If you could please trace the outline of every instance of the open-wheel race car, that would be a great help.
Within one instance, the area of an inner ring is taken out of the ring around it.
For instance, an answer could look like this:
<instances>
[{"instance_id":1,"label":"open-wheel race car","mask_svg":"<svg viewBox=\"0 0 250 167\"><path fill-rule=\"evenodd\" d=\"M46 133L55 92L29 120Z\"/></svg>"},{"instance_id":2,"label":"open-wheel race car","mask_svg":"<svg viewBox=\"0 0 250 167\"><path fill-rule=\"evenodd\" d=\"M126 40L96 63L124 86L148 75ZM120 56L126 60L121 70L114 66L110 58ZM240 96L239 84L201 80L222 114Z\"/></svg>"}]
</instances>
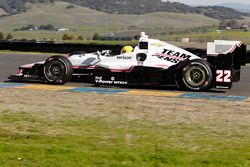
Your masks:
<instances>
[{"instance_id":1,"label":"open-wheel race car","mask_svg":"<svg viewBox=\"0 0 250 167\"><path fill-rule=\"evenodd\" d=\"M241 65L245 64L244 60L246 55L246 46L239 41L231 41L217 40L208 44L206 55L198 55L184 49L156 39L150 39L146 34L142 32L139 41L138 45L134 47L128 46L123 47L121 53L117 55L113 55L110 50L106 50L89 53L78 52L71 54L67 57L63 56L52 56L44 61L21 66L19 68L18 73L9 77L12 80L36 80L47 83L56 84L63 84L69 81L74 80L91 83L98 85L106 84L111 85L163 85L176 84L179 88L197 91L204 91L213 88L221 88L228 89L232 87L232 82L236 82L240 80Z\"/></svg>"}]
</instances>

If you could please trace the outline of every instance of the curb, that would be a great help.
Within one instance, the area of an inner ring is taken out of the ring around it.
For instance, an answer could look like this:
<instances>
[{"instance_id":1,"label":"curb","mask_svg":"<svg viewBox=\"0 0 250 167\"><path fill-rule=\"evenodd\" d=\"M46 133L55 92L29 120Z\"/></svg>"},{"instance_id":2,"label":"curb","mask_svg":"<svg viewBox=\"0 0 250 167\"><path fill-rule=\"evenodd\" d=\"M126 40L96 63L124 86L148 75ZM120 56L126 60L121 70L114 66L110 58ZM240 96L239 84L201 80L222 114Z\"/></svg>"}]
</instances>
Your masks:
<instances>
[{"instance_id":1,"label":"curb","mask_svg":"<svg viewBox=\"0 0 250 167\"><path fill-rule=\"evenodd\" d=\"M136 90L121 89L107 88L103 88L83 87L76 87L52 85L38 84L32 84L12 83L0 83L0 88L13 88L18 89L37 90L58 91L70 92L85 93L109 94L129 95L140 96L147 96L168 97L180 98L197 99L204 99L215 100L236 101L243 101L248 99L248 97L244 96L229 96L219 95L205 94L193 93L171 92L164 91Z\"/></svg>"}]
</instances>

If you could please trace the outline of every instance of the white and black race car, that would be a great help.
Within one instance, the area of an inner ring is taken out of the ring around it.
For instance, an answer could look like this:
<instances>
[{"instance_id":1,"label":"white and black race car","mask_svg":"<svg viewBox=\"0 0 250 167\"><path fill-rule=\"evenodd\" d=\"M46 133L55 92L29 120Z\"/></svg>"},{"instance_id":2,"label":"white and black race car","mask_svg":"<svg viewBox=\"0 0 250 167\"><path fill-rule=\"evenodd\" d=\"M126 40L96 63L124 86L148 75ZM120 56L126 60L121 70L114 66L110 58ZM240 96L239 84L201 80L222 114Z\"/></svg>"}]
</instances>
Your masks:
<instances>
[{"instance_id":1,"label":"white and black race car","mask_svg":"<svg viewBox=\"0 0 250 167\"><path fill-rule=\"evenodd\" d=\"M69 81L74 80L91 83L98 85L106 84L111 85L162 85L175 84L180 88L196 91L204 91L213 88L221 88L228 89L232 87L232 82L236 82L240 80L240 75L241 65L244 65L244 59L246 55L246 46L239 41L231 41L217 40L208 44L207 50L207 54L202 56L195 55L197 54L156 39L150 39L146 34L142 32L139 41L138 46L132 48L128 46L124 47L123 52L117 55L112 55L111 51L107 50L99 51L92 53L75 53L71 54L67 57L61 56L55 56L49 57L46 61L20 66L17 74L9 77L12 80L36 80L47 83L56 84L63 84Z\"/></svg>"}]
</instances>

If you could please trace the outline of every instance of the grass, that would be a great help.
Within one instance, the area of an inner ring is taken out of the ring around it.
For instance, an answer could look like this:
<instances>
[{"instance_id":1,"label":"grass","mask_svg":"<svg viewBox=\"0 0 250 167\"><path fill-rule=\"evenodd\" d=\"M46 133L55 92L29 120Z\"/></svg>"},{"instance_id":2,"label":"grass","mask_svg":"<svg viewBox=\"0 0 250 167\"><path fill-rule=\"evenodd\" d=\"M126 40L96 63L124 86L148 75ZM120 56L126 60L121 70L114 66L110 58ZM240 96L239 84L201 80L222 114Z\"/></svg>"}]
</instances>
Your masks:
<instances>
[{"instance_id":1,"label":"grass","mask_svg":"<svg viewBox=\"0 0 250 167\"><path fill-rule=\"evenodd\" d=\"M41 40L45 39L48 40L61 41L63 34L67 33L70 34L75 34L81 36L86 39L91 39L95 33L99 33L101 35L107 35L111 34L120 35L127 35L132 36L137 35L142 31L152 34L154 38L158 38L169 41L179 41L184 37L190 37L191 41L200 42L210 41L216 39L242 40L247 43L250 43L249 38L248 40L249 33L231 31L229 32L223 32L219 34L215 31L204 34L179 34L177 33L188 29L206 26L218 25L219 21L202 15L194 14L188 14L168 13L160 12L141 15L108 14L79 6L75 5L75 8L67 9L65 8L70 4L62 1L57 1L53 4L30 4L27 12L11 16L0 18L0 31L6 34L11 32L15 39L32 39ZM40 31L12 31L16 28L20 28L32 24L37 26L51 24L60 28L69 28L70 32ZM122 43L119 41L115 42L97 41L93 42L113 44ZM76 41L74 42L90 43L94 41L89 40L85 41ZM246 16L242 22L246 22L250 19ZM168 35L170 32L176 35ZM130 42L123 42L126 44Z\"/></svg>"},{"instance_id":2,"label":"grass","mask_svg":"<svg viewBox=\"0 0 250 167\"><path fill-rule=\"evenodd\" d=\"M222 166L249 166L250 147L249 143L242 141L239 147L238 142L226 142L219 137L217 138L210 133L204 132L200 135L194 135L191 140L185 140L188 134L194 134L198 131L205 130L197 125L192 125L184 124L168 126L161 126L148 122L144 123L140 122L117 120L106 121L101 118L90 118L82 120L57 120L52 122L39 119L24 113L19 114L1 118L1 121L7 122L15 124L19 132L17 133L12 133L1 131L0 158L0 162L4 167L11 166L13 167L18 166L77 166L146 166L184 166L196 167L209 166L213 167ZM63 133L55 135L45 135L39 130L44 128L47 130L63 131ZM78 134L69 134L73 131L78 131ZM169 133L174 129L176 134ZM25 129L26 134L20 133ZM187 147L183 149L183 145Z\"/></svg>"},{"instance_id":3,"label":"grass","mask_svg":"<svg viewBox=\"0 0 250 167\"><path fill-rule=\"evenodd\" d=\"M210 41L216 39L242 40L246 43L250 43L249 38L248 40L249 33L239 32L224 32L219 35L216 31L205 34L178 34L178 33L191 28L206 26L218 25L219 21L202 15L194 14L187 14L169 13L159 12L142 15L109 14L82 7L80 6L74 5L75 7L70 9L66 9L69 3L57 1L53 4L29 4L29 10L25 13L23 13L6 17L0 18L0 31L6 34L11 32L15 39L23 39L50 40L61 41L63 34L67 33L79 35L86 39L91 39L95 33L99 33L101 35L107 35L111 34L120 35L127 35L132 36L137 35L142 31L152 34L154 38L158 38L169 41L179 41L184 37L190 37L191 41L200 42ZM69 28L70 32L40 31L13 31L14 29L29 25L29 24L33 24L37 26L51 24L60 28ZM120 41L114 42L98 41L94 41L98 43L109 43L113 44L120 43ZM245 17L244 20L240 20L240 22L248 22L250 17ZM92 41L86 40L88 41L79 41L82 43L91 43ZM176 35L162 35L170 33ZM126 44L130 42L123 42Z\"/></svg>"},{"instance_id":4,"label":"grass","mask_svg":"<svg viewBox=\"0 0 250 167\"><path fill-rule=\"evenodd\" d=\"M202 15L194 14L163 13L153 13L142 15L127 15L109 14L74 5L76 7L71 9L65 9L69 4L65 2L57 1L52 5L50 4L30 5L30 9L25 13L15 15L2 18L0 18L0 31L7 33L12 32L15 38L19 39L23 38L32 39L41 39L45 38L50 39L61 39L62 33L44 31L30 32L32 31L13 32L14 29L33 24L37 26L51 24L61 28L68 28L71 30L70 33L76 33L84 37L91 38L95 32L103 34L108 34L113 32L117 34L137 34L143 29L145 31L150 29L155 31L159 27L190 28L210 25L214 25L218 24L218 21Z\"/></svg>"},{"instance_id":5,"label":"grass","mask_svg":"<svg viewBox=\"0 0 250 167\"><path fill-rule=\"evenodd\" d=\"M0 161L1 167L17 167L21 166L30 167L38 166L49 167L72 167L76 166L103 167L117 166L132 167L142 166L149 167L161 166L180 167L248 167L250 163L249 120L249 104L245 102L228 102L190 100L158 97L150 98L131 96L103 95L40 91L10 90L0 90L4 96L0 108ZM210 110L200 110L201 106ZM32 94L32 100L27 96ZM224 110L226 105L228 109Z\"/></svg>"},{"instance_id":6,"label":"grass","mask_svg":"<svg viewBox=\"0 0 250 167\"><path fill-rule=\"evenodd\" d=\"M237 30L223 31L220 33L219 34L216 30L207 33L203 33L199 34L200 33L186 34L182 34L166 36L161 36L160 38L167 40L175 40L173 41L180 40L184 37L189 38L193 42L203 42L216 40L220 39L225 40L239 40L246 44L250 44L250 40L249 35L250 37L250 32L245 32L241 30Z\"/></svg>"}]
</instances>

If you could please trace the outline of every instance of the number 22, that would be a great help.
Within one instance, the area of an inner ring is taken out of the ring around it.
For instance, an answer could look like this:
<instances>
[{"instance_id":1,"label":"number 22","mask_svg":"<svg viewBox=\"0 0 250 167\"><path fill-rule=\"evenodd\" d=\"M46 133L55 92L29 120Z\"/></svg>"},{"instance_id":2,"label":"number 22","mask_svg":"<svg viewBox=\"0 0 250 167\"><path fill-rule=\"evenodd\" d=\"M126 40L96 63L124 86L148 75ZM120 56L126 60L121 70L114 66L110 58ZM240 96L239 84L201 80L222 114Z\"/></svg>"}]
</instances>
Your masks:
<instances>
[{"instance_id":1,"label":"number 22","mask_svg":"<svg viewBox=\"0 0 250 167\"><path fill-rule=\"evenodd\" d=\"M231 76L231 70L216 70L216 76L217 74L216 78L216 82L229 82L230 83L231 82L231 78L232 74Z\"/></svg>"}]
</instances>

